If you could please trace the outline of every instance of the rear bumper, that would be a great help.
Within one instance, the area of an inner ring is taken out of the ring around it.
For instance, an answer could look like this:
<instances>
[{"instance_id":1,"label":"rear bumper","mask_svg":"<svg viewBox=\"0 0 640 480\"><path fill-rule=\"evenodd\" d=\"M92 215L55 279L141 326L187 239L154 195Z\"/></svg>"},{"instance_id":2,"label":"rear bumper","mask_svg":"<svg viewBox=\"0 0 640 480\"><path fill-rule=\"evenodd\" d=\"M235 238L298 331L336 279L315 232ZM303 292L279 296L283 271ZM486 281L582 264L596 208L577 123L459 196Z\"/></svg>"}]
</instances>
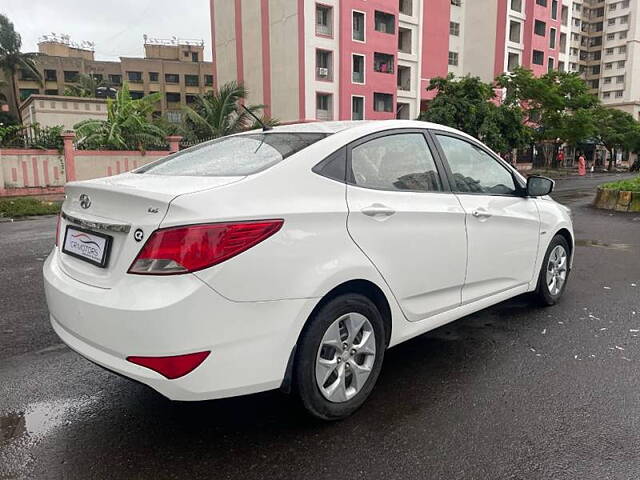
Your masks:
<instances>
[{"instance_id":1,"label":"rear bumper","mask_svg":"<svg viewBox=\"0 0 640 480\"><path fill-rule=\"evenodd\" d=\"M288 359L304 323L317 299L301 299L264 302L233 302L223 297L192 275L161 277L126 276L111 290L86 285L71 278L58 267L58 252L54 251L43 265L45 291L53 329L68 346L83 356L105 368L148 385L172 400L200 400L226 397L258 392L279 387L284 377ZM170 381L154 371L126 361L127 356L165 356L185 354L205 350L211 351L209 357L191 373Z\"/></svg>"}]
</instances>

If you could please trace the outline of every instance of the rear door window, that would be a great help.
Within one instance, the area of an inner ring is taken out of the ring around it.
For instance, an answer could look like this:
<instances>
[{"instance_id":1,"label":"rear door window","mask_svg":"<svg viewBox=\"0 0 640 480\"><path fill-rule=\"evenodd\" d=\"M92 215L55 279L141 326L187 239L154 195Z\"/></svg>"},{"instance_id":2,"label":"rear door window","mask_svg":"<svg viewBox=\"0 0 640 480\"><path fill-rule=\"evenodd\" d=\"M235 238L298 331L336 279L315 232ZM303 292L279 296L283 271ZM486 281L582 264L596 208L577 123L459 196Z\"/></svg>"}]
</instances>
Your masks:
<instances>
[{"instance_id":1,"label":"rear door window","mask_svg":"<svg viewBox=\"0 0 640 480\"><path fill-rule=\"evenodd\" d=\"M404 133L379 137L352 148L351 163L354 184L361 187L381 190L398 191L413 191L436 192L442 191L442 184L432 155L423 133Z\"/></svg>"},{"instance_id":2,"label":"rear door window","mask_svg":"<svg viewBox=\"0 0 640 480\"><path fill-rule=\"evenodd\" d=\"M174 154L139 169L135 173L160 175L181 176L245 176L264 170L320 140L327 137L326 133L254 133L243 135L226 137L207 142Z\"/></svg>"}]
</instances>

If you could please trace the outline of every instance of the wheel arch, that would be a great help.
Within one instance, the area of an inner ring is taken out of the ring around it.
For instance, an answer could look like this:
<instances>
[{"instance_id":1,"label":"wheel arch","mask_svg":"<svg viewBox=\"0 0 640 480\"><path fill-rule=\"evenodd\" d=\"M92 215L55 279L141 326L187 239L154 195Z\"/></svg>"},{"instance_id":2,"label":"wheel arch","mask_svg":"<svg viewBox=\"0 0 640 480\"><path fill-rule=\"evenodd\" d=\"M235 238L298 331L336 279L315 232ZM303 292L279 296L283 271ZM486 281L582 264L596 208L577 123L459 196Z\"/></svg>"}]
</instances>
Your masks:
<instances>
[{"instance_id":1,"label":"wheel arch","mask_svg":"<svg viewBox=\"0 0 640 480\"><path fill-rule=\"evenodd\" d=\"M563 237L567 242L570 250L569 253L570 257L574 256L573 255L574 245L574 241L573 237L571 233L568 229L563 227L559 230L558 230L554 236L559 235Z\"/></svg>"},{"instance_id":2,"label":"wheel arch","mask_svg":"<svg viewBox=\"0 0 640 480\"><path fill-rule=\"evenodd\" d=\"M374 303L382 315L385 328L385 343L388 347L391 338L392 328L392 318L391 307L385 294L381 288L372 281L363 279L353 279L342 283L332 289L323 296L317 303L307 318L299 334L288 361L284 378L281 386L281 390L287 393L291 392L293 380L293 370L296 359L297 347L302 333L310 321L319 309L332 299L342 294L349 293L357 293L366 297Z\"/></svg>"}]
</instances>

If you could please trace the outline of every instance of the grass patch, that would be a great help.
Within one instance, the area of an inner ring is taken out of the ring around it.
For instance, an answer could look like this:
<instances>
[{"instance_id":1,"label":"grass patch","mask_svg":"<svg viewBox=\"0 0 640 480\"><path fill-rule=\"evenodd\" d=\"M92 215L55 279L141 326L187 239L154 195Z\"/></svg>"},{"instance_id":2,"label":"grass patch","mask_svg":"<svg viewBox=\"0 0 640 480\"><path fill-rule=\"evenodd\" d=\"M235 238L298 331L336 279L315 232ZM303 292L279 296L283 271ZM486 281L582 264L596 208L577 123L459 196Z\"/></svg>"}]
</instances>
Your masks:
<instances>
[{"instance_id":1,"label":"grass patch","mask_svg":"<svg viewBox=\"0 0 640 480\"><path fill-rule=\"evenodd\" d=\"M607 183L600 185L600 188L608 189L610 190L625 191L640 192L640 175L637 178L631 179L614 182Z\"/></svg>"},{"instance_id":2,"label":"grass patch","mask_svg":"<svg viewBox=\"0 0 640 480\"><path fill-rule=\"evenodd\" d=\"M52 214L57 214L60 210L61 202L44 201L42 200L30 197L16 197L18 198L6 199L0 199L0 218L18 218L28 216L32 216Z\"/></svg>"}]
</instances>

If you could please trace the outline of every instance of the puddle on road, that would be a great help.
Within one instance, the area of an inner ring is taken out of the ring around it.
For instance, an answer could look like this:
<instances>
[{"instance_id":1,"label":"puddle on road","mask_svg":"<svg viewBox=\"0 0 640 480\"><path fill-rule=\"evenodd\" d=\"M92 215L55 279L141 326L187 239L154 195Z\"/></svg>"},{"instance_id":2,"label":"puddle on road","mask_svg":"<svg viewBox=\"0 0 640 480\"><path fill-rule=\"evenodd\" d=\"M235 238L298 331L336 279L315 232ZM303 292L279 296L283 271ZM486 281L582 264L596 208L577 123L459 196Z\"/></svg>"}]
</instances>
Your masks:
<instances>
[{"instance_id":1,"label":"puddle on road","mask_svg":"<svg viewBox=\"0 0 640 480\"><path fill-rule=\"evenodd\" d=\"M576 240L575 243L577 246L592 247L602 248L614 250L630 250L633 246L629 244L617 243L608 243L595 240Z\"/></svg>"},{"instance_id":2,"label":"puddle on road","mask_svg":"<svg viewBox=\"0 0 640 480\"><path fill-rule=\"evenodd\" d=\"M30 478L29 472L30 466L34 459L32 449L48 435L60 427L71 424L85 410L98 401L98 395L84 398L31 403L22 411L0 415L0 478Z\"/></svg>"}]
</instances>

